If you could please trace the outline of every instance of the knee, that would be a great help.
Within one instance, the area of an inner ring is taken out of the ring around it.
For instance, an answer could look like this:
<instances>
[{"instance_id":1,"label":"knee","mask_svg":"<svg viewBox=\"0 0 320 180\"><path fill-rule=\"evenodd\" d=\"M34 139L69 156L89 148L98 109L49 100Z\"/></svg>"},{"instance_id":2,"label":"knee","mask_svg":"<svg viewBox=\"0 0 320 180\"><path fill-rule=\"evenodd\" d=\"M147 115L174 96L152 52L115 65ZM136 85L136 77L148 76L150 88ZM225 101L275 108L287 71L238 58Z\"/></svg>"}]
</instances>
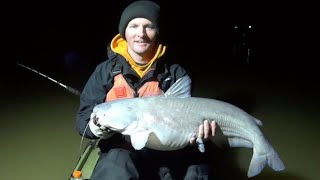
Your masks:
<instances>
[{"instance_id":1,"label":"knee","mask_svg":"<svg viewBox=\"0 0 320 180\"><path fill-rule=\"evenodd\" d=\"M187 170L184 180L209 180L213 179L212 171L210 166L209 165L201 164L199 165L191 165Z\"/></svg>"},{"instance_id":2,"label":"knee","mask_svg":"<svg viewBox=\"0 0 320 180\"><path fill-rule=\"evenodd\" d=\"M107 153L103 153L109 158L107 159L112 161L110 162L124 161L131 160L131 156L132 152L128 150L119 148L114 148L116 149L109 149L111 150Z\"/></svg>"},{"instance_id":3,"label":"knee","mask_svg":"<svg viewBox=\"0 0 320 180\"><path fill-rule=\"evenodd\" d=\"M133 153L128 150L119 148L114 148L116 149L112 149L107 153L101 153L100 156L99 160L95 167L92 175L92 179L139 179L139 174L136 168L135 164L132 160L131 155Z\"/></svg>"}]
</instances>

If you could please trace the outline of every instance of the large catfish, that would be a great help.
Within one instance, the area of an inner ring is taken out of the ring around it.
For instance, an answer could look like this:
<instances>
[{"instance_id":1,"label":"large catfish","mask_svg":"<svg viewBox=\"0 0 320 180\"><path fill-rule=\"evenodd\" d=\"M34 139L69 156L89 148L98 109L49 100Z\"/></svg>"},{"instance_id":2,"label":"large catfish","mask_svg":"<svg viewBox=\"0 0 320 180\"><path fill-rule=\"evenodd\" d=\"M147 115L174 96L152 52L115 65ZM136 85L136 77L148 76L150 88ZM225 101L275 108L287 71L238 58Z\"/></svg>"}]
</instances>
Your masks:
<instances>
[{"instance_id":1,"label":"large catfish","mask_svg":"<svg viewBox=\"0 0 320 180\"><path fill-rule=\"evenodd\" d=\"M265 137L260 128L262 125L261 121L252 116L241 109L229 103L213 99L197 97L191 97L189 93L191 81L187 76L177 81L165 94L160 96L134 98L117 100L96 105L91 115L91 119L97 118L99 123L111 130L130 136L131 143L134 148L139 150L145 147L162 151L170 151L183 148L188 145L191 138L196 136L199 125L205 120L214 120L223 134L227 139L230 147L240 147L253 148L253 155L248 170L247 176L252 177L258 175L264 168L268 164L274 171L280 171L286 169L278 154L270 143ZM197 139L199 151L204 151L201 139Z\"/></svg>"}]
</instances>

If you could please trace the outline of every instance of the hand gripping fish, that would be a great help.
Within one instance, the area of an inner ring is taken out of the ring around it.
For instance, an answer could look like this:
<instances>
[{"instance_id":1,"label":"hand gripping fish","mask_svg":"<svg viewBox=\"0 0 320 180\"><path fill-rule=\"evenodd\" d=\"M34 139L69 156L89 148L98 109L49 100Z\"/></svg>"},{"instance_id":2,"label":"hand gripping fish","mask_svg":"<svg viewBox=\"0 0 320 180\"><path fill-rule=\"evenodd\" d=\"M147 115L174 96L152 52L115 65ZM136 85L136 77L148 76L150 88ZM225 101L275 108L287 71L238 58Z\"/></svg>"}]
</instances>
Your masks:
<instances>
[{"instance_id":1,"label":"hand gripping fish","mask_svg":"<svg viewBox=\"0 0 320 180\"><path fill-rule=\"evenodd\" d=\"M278 154L270 143L264 136L260 129L262 122L239 108L229 103L213 99L197 97L191 97L189 93L191 81L187 76L178 80L164 95L158 96L133 98L117 100L96 105L90 119L97 118L100 124L114 131L130 136L131 143L134 148L139 150L145 147L157 150L166 151L181 149L188 145L191 138L197 136L198 127L205 120L214 120L222 132L224 136L226 136L230 147L244 147L253 149L253 155L248 169L247 176L252 177L260 174L267 163L274 171L281 171L285 169L284 165ZM199 145L199 151L205 151ZM197 140L201 145L201 140Z\"/></svg>"}]
</instances>

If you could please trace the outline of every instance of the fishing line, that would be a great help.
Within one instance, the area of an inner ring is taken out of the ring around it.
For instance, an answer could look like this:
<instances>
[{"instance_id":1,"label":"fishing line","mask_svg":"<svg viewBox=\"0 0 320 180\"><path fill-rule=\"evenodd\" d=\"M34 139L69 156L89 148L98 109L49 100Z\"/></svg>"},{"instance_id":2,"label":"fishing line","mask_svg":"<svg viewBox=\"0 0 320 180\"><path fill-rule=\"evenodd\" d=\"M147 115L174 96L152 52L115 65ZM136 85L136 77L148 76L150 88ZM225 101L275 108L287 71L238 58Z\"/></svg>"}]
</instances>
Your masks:
<instances>
[{"instance_id":1,"label":"fishing line","mask_svg":"<svg viewBox=\"0 0 320 180\"><path fill-rule=\"evenodd\" d=\"M90 119L85 128L83 134L82 134L79 148L79 152L78 152L81 157L82 152L81 151L81 150L83 143L85 133L88 127L91 120L92 119Z\"/></svg>"}]
</instances>

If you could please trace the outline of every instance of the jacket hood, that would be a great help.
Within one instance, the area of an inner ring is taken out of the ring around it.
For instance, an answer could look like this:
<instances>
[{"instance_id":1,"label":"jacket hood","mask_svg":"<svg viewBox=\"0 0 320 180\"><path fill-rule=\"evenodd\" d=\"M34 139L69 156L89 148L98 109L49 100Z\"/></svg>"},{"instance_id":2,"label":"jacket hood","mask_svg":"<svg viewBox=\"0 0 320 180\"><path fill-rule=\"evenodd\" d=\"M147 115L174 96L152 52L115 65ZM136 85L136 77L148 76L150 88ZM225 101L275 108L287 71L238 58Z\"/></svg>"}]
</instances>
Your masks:
<instances>
[{"instance_id":1,"label":"jacket hood","mask_svg":"<svg viewBox=\"0 0 320 180\"><path fill-rule=\"evenodd\" d=\"M124 39L118 34L112 39L111 44L111 50L123 56L128 62L131 66L137 73L140 77L143 77L149 70L154 62L158 60L159 58L163 56L166 50L166 46L164 46L161 44L156 45L159 47L154 48L154 51L153 56L150 57L148 63L144 65L140 65L135 62L128 52L128 45L125 39Z\"/></svg>"}]
</instances>

